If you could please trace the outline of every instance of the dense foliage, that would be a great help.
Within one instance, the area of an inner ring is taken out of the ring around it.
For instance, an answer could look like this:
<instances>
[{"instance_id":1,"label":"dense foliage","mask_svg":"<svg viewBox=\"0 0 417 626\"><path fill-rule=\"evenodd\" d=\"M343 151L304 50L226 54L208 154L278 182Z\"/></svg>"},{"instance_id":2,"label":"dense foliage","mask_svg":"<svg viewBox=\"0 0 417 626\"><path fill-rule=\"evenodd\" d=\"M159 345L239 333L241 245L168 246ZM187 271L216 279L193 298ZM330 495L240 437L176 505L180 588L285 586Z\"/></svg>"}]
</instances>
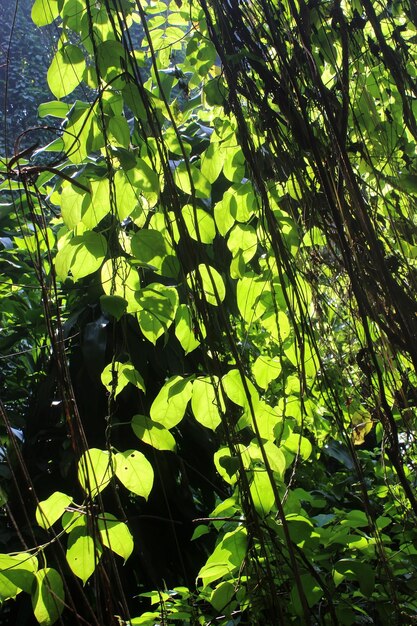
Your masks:
<instances>
[{"instance_id":1,"label":"dense foliage","mask_svg":"<svg viewBox=\"0 0 417 626\"><path fill-rule=\"evenodd\" d=\"M37 108L43 126L7 141L0 168L0 299L2 379L0 587L3 623L121 625L212 624L413 624L417 619L416 441L417 379L417 241L415 209L417 189L417 15L413 2L290 0L148 0L35 0L30 13L36 27L48 29L54 47L46 77L51 96Z\"/></svg>"}]
</instances>

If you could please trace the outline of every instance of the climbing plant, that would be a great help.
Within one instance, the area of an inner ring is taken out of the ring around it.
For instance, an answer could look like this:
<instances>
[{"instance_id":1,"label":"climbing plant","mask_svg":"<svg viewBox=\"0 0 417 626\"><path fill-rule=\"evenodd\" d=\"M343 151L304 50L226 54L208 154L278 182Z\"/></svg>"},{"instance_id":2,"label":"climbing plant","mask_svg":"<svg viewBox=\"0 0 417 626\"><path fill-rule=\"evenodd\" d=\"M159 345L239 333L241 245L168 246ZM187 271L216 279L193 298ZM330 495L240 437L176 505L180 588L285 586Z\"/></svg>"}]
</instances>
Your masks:
<instances>
[{"instance_id":1,"label":"climbing plant","mask_svg":"<svg viewBox=\"0 0 417 626\"><path fill-rule=\"evenodd\" d=\"M2 421L0 596L8 623L145 624L410 624L417 620L415 443L417 339L415 197L417 193L416 140L416 15L414 5L400 0L384 5L372 0L349 2L177 0L35 0L30 11L35 27L55 29L55 44L47 72L49 95L37 110L52 139L39 146L31 130L22 133L1 162L1 338L4 385Z\"/></svg>"}]
</instances>

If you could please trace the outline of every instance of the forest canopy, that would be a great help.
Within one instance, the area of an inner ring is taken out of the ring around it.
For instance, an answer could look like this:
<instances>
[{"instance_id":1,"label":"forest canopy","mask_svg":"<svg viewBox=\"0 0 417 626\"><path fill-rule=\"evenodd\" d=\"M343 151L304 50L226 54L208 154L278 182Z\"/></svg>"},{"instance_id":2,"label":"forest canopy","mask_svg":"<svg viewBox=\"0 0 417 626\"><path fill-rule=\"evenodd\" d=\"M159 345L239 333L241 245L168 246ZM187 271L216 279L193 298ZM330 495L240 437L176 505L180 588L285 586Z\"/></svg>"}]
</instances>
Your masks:
<instances>
[{"instance_id":1,"label":"forest canopy","mask_svg":"<svg viewBox=\"0 0 417 626\"><path fill-rule=\"evenodd\" d=\"M416 493L417 329L417 13L413 1L286 0L17 0L2 27L2 129L0 171L0 375L2 380L0 470L0 622L6 624L145 625L403 625L417 622L417 497Z\"/></svg>"}]
</instances>

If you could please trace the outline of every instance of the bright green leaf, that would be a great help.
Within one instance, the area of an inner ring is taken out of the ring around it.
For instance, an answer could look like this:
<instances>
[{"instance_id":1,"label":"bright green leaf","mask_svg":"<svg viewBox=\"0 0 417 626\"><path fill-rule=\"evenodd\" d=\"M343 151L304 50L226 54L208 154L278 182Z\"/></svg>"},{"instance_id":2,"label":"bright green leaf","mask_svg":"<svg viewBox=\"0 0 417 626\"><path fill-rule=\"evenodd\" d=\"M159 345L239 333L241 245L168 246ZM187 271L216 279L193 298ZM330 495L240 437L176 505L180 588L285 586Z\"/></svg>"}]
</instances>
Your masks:
<instances>
[{"instance_id":1,"label":"bright green leaf","mask_svg":"<svg viewBox=\"0 0 417 626\"><path fill-rule=\"evenodd\" d=\"M62 515L67 507L72 501L71 497L61 492L57 491L52 494L49 498L39 503L36 512L36 521L42 528L47 529L51 527Z\"/></svg>"},{"instance_id":2,"label":"bright green leaf","mask_svg":"<svg viewBox=\"0 0 417 626\"><path fill-rule=\"evenodd\" d=\"M92 448L83 453L78 463L78 479L85 492L93 498L105 488L109 483L112 477L112 473L110 463L110 457L108 452L94 448Z\"/></svg>"},{"instance_id":3,"label":"bright green leaf","mask_svg":"<svg viewBox=\"0 0 417 626\"><path fill-rule=\"evenodd\" d=\"M127 451L114 454L115 474L122 484L130 491L137 495L141 496L147 500L153 486L154 474L152 466L143 454L134 450Z\"/></svg>"},{"instance_id":4,"label":"bright green leaf","mask_svg":"<svg viewBox=\"0 0 417 626\"><path fill-rule=\"evenodd\" d=\"M176 445L175 439L168 429L165 428L162 424L153 421L148 417L141 415L134 415L131 423L133 431L138 438L145 443L159 450L166 450L175 451Z\"/></svg>"},{"instance_id":5,"label":"bright green leaf","mask_svg":"<svg viewBox=\"0 0 417 626\"><path fill-rule=\"evenodd\" d=\"M48 85L55 97L59 99L70 94L81 82L86 65L83 53L79 47L72 44L68 44L58 49L48 70L47 77ZM43 3L45 0L41 0Z\"/></svg>"},{"instance_id":6,"label":"bright green leaf","mask_svg":"<svg viewBox=\"0 0 417 626\"><path fill-rule=\"evenodd\" d=\"M152 404L150 410L150 416L153 421L160 423L167 429L173 428L183 419L186 408L192 394L192 384L189 379L185 379L180 376L174 376L167 381L157 395Z\"/></svg>"},{"instance_id":7,"label":"bright green leaf","mask_svg":"<svg viewBox=\"0 0 417 626\"><path fill-rule=\"evenodd\" d=\"M60 574L54 568L45 568L37 571L35 577L36 584L32 596L32 605L35 617L41 626L52 626L59 618L62 613L65 606L65 596L63 582Z\"/></svg>"},{"instance_id":8,"label":"bright green leaf","mask_svg":"<svg viewBox=\"0 0 417 626\"><path fill-rule=\"evenodd\" d=\"M97 524L103 545L111 550L120 556L125 560L130 556L133 550L134 544L132 536L126 524L120 521L115 517L108 513L103 513L98 519Z\"/></svg>"}]
</instances>

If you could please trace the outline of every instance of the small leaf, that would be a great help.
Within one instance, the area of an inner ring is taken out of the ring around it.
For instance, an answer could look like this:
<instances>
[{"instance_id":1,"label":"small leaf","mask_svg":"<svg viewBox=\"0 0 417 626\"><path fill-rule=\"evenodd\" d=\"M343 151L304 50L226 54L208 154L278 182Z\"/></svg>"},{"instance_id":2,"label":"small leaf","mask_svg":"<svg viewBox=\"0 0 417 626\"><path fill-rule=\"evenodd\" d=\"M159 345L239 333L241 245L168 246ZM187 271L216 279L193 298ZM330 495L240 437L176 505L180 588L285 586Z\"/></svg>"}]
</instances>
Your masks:
<instances>
[{"instance_id":1,"label":"small leaf","mask_svg":"<svg viewBox=\"0 0 417 626\"><path fill-rule=\"evenodd\" d=\"M49 498L39 503L36 512L36 521L42 528L47 529L51 527L62 515L67 507L72 501L71 497L59 491L53 493Z\"/></svg>"},{"instance_id":2,"label":"small leaf","mask_svg":"<svg viewBox=\"0 0 417 626\"><path fill-rule=\"evenodd\" d=\"M130 383L132 384L144 392L146 391L143 378L131 363L121 363L117 361L108 364L103 371L101 377L101 381L110 393L114 393L114 399L121 393L126 386Z\"/></svg>"},{"instance_id":3,"label":"small leaf","mask_svg":"<svg viewBox=\"0 0 417 626\"><path fill-rule=\"evenodd\" d=\"M78 479L85 492L92 498L102 491L109 483L112 477L112 473L110 465L110 458L109 453L95 448L91 448L84 453L81 457L78 464Z\"/></svg>"},{"instance_id":4,"label":"small leaf","mask_svg":"<svg viewBox=\"0 0 417 626\"><path fill-rule=\"evenodd\" d=\"M45 568L40 570L35 574L36 584L35 588L32 594L32 605L35 617L41 626L50 626L58 620L63 611L65 604L65 596L62 578L58 572L52 568Z\"/></svg>"},{"instance_id":5,"label":"small leaf","mask_svg":"<svg viewBox=\"0 0 417 626\"><path fill-rule=\"evenodd\" d=\"M117 477L120 481L127 489L135 494L143 497L147 500L153 486L154 474L152 466L143 454L134 450L129 450L124 452L119 452L114 455L115 471Z\"/></svg>"}]
</instances>

